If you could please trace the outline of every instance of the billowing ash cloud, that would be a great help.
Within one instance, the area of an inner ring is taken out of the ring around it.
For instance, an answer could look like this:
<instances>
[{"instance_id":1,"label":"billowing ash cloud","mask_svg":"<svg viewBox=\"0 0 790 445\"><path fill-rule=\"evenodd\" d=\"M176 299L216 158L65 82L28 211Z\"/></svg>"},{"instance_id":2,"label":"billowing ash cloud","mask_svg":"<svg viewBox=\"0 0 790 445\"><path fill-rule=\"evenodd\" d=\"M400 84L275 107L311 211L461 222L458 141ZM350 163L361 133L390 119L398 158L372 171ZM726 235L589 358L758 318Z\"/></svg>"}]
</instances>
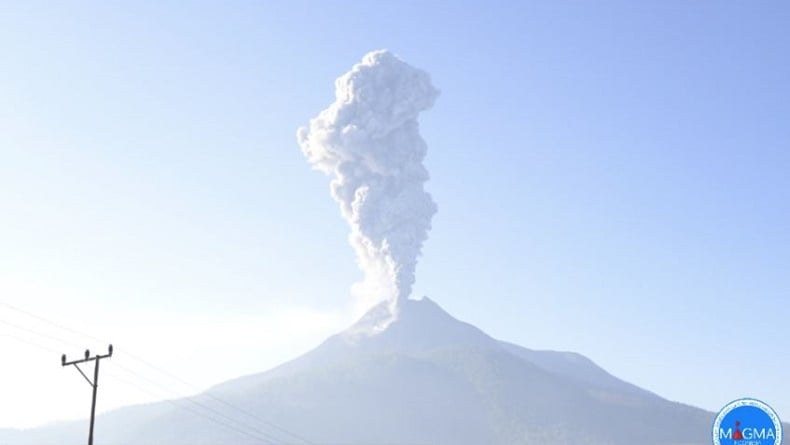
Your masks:
<instances>
[{"instance_id":1,"label":"billowing ash cloud","mask_svg":"<svg viewBox=\"0 0 790 445\"><path fill-rule=\"evenodd\" d=\"M420 112L431 107L440 92L432 85L428 74L407 64L386 50L370 52L347 73L335 80L336 100L305 127L299 129L297 135L302 150L314 168L332 175L331 194L340 205L342 216L351 226L350 240L365 276L365 281L354 285L353 292L367 304L385 300L395 303L408 297L414 284L417 259L431 226L431 219L436 211L436 205L423 187L430 176L422 163L428 148L420 135L417 118Z\"/></svg>"}]
</instances>

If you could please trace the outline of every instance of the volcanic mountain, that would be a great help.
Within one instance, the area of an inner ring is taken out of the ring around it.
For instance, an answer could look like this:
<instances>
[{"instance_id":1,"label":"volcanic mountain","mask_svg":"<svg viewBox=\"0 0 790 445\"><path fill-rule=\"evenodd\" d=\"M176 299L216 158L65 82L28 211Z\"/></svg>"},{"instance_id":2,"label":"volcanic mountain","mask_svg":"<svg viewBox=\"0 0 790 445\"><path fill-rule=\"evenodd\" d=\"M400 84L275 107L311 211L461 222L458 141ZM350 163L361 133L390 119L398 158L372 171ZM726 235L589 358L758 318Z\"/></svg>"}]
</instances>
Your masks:
<instances>
[{"instance_id":1,"label":"volcanic mountain","mask_svg":"<svg viewBox=\"0 0 790 445\"><path fill-rule=\"evenodd\" d=\"M570 352L538 351L494 339L472 325L456 320L428 298L403 301L393 322L388 304L377 305L347 330L333 336L308 353L268 371L225 382L191 399L225 416L257 425L256 439L167 403L158 403L119 409L97 419L97 443L120 445L207 445L260 443L494 445L538 444L555 445L676 445L709 444L713 413L667 400L614 377L582 355ZM43 445L84 441L84 424L69 423L23 432L0 432L0 444Z\"/></svg>"}]
</instances>

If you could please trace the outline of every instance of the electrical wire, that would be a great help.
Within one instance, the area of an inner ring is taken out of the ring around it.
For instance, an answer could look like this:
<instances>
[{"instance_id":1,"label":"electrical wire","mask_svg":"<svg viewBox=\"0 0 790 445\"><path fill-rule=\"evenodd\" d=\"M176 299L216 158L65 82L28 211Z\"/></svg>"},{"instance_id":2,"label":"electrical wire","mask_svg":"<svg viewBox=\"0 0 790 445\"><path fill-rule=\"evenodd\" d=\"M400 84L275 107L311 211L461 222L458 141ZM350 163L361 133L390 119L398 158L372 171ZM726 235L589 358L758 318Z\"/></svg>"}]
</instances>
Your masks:
<instances>
[{"instance_id":1,"label":"electrical wire","mask_svg":"<svg viewBox=\"0 0 790 445\"><path fill-rule=\"evenodd\" d=\"M175 407L189 412L241 435L260 441L262 445L298 445L280 441L265 432L233 419L210 407L197 401L192 397L179 396L175 399L163 398L163 394L154 392L130 380L120 377L113 372L105 370L104 375L111 379L124 384L140 392L156 398ZM48 353L59 354L57 350L41 344L7 332L0 332L0 336L8 337L39 349ZM115 366L155 387L168 392L172 391L145 376L115 362ZM0 319L2 323L27 332L74 346L74 344ZM96 341L103 341L96 338L62 326L38 316L27 313L33 317L57 327ZM256 419L261 420L256 416L219 398L213 397L208 394L202 394L208 397L225 404ZM152 367L189 386L189 383L172 374L149 363L145 362L148 366ZM212 415L184 404L184 400L215 414ZM310 445L318 445L287 431L282 431ZM11 306L0 301L0 305L11 307ZM141 363L144 359L137 358Z\"/></svg>"},{"instance_id":2,"label":"electrical wire","mask_svg":"<svg viewBox=\"0 0 790 445\"><path fill-rule=\"evenodd\" d=\"M179 403L179 399L164 399L163 401L176 407L190 412L198 416L206 419L237 433L263 442L268 445L276 443L270 438L262 437L250 432L246 431L235 426L231 423L225 421L219 420L200 411ZM143 387L123 378L117 376L112 373L107 373L107 376L112 379L125 384L151 396L156 397L161 397L161 394L156 394Z\"/></svg>"},{"instance_id":3,"label":"electrical wire","mask_svg":"<svg viewBox=\"0 0 790 445\"><path fill-rule=\"evenodd\" d=\"M183 409L231 429L236 432L261 441L265 441L266 445L277 443L277 439L265 433L231 418L223 415L217 411L183 396L177 396L177 399L169 399L164 396L163 401ZM112 379L119 381L140 391L150 396L158 398L162 398L162 394L157 394L145 388L126 379L120 377L111 372L104 371L104 374ZM0 335L8 337L37 348L48 353L59 354L57 350L33 341L28 340L19 336L5 332L0 332ZM221 418L213 416L179 403L184 400L189 401L198 406L213 412ZM131 370L116 363L115 366L123 368L127 372L160 388L164 387L141 375ZM33 334L41 334L36 331L0 320L0 323L5 323L13 326L18 329L26 331ZM241 428L234 425L234 423L240 424ZM242 429L246 427L249 431Z\"/></svg>"},{"instance_id":4,"label":"electrical wire","mask_svg":"<svg viewBox=\"0 0 790 445\"><path fill-rule=\"evenodd\" d=\"M178 403L183 400L192 401L188 398L182 399L169 399L165 397L162 400L173 405L229 428L236 432L258 440L266 441L267 444L273 444L275 439L271 437L264 437L237 427L231 422L238 423L238 422L225 416L221 416L228 421L219 420L215 417L211 416L197 410ZM126 379L120 377L111 372L104 371L104 375L112 379L123 383L136 389L148 395L158 398L162 398L162 394L157 394L145 388ZM0 335L8 337L37 348L48 353L58 354L57 350L6 332L0 332ZM150 380L125 368L128 372L153 384ZM15 326L31 333L35 333L34 331ZM198 403L197 405L206 409L206 407Z\"/></svg>"},{"instance_id":5,"label":"electrical wire","mask_svg":"<svg viewBox=\"0 0 790 445\"><path fill-rule=\"evenodd\" d=\"M316 445L307 439L285 429L271 422L265 420L245 409L230 403L223 399L214 395L209 392L205 392L201 395L206 397L230 408L237 412L245 415L250 418L263 423L308 445ZM134 355L125 350L126 355L135 360L159 372L164 374L186 386L199 391L198 387L167 371L156 366L141 358Z\"/></svg>"},{"instance_id":6,"label":"electrical wire","mask_svg":"<svg viewBox=\"0 0 790 445\"><path fill-rule=\"evenodd\" d=\"M46 338L66 345L75 346L71 343L66 341L49 334L39 332L16 324L8 321L0 319L0 323L11 327L19 330L23 330L33 334L39 337Z\"/></svg>"},{"instance_id":7,"label":"electrical wire","mask_svg":"<svg viewBox=\"0 0 790 445\"><path fill-rule=\"evenodd\" d=\"M47 347L28 340L10 333L4 332L0 332L0 336L3 336L11 338L26 344L40 349L49 353L50 352L56 354L60 353L52 348Z\"/></svg>"},{"instance_id":8,"label":"electrical wire","mask_svg":"<svg viewBox=\"0 0 790 445\"><path fill-rule=\"evenodd\" d=\"M207 411L208 411L227 421L236 423L252 431L256 434L266 437L267 439L276 441L277 439L270 434L246 423L232 418L221 412L207 405L196 400L195 396L188 396L181 399ZM136 372L122 365L116 363L115 366L159 389L165 391L170 392L169 388L167 388L143 375Z\"/></svg>"},{"instance_id":9,"label":"electrical wire","mask_svg":"<svg viewBox=\"0 0 790 445\"><path fill-rule=\"evenodd\" d=\"M203 396L222 404L240 413L257 422L264 424L308 445L317 445L301 436L271 422L261 418L247 410L209 393L204 393ZM0 305L12 310L50 325L67 332L89 339L100 342L104 342L102 339L76 330L8 303L0 301ZM195 400L191 396L176 395L195 405L212 412L230 421L242 425L273 440L274 438L271 434L241 421L233 419L217 410ZM126 356L187 386L198 390L196 386L173 374L128 351L123 349ZM21 330L68 345L79 347L74 343L63 340L48 334L44 334L0 319L0 322ZM116 366L158 388L165 388L164 386L116 362ZM6 335L29 344L57 354L58 352L51 348L45 347L12 335ZM174 393L171 389L167 388L168 393ZM150 391L146 392L151 395Z\"/></svg>"}]
</instances>

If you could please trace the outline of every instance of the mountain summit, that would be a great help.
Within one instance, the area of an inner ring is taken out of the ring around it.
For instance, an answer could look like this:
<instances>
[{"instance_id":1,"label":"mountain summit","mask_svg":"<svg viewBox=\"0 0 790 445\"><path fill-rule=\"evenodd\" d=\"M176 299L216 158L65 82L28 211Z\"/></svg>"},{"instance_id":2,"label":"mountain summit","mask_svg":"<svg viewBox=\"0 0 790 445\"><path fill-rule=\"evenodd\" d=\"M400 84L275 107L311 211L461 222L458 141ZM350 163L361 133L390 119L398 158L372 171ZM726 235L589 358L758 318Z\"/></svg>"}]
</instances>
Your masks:
<instances>
[{"instance_id":1,"label":"mountain summit","mask_svg":"<svg viewBox=\"0 0 790 445\"><path fill-rule=\"evenodd\" d=\"M477 328L454 318L429 298L425 297L420 300L403 300L393 308L387 302L383 302L371 309L356 323L348 329L334 337L329 341L343 342L350 348L407 353L427 352L433 349L464 345L468 347L493 347L497 342Z\"/></svg>"},{"instance_id":2,"label":"mountain summit","mask_svg":"<svg viewBox=\"0 0 790 445\"><path fill-rule=\"evenodd\" d=\"M566 352L532 350L494 339L476 327L453 318L431 299L401 301L394 317L388 304L375 306L349 329L332 336L312 351L269 371L225 382L196 397L198 401L230 416L227 405L268 421L260 427L279 440L257 440L197 417L193 413L158 404L122 409L104 416L97 421L97 436L109 444L128 445L139 443L169 445L295 443L294 437L306 438L312 443L491 445L543 444L550 445L681 445L708 444L713 413L670 401L614 377L582 355ZM67 425L32 432L7 440L0 433L0 443L45 445L62 442ZM284 431L296 433L290 439Z\"/></svg>"}]
</instances>

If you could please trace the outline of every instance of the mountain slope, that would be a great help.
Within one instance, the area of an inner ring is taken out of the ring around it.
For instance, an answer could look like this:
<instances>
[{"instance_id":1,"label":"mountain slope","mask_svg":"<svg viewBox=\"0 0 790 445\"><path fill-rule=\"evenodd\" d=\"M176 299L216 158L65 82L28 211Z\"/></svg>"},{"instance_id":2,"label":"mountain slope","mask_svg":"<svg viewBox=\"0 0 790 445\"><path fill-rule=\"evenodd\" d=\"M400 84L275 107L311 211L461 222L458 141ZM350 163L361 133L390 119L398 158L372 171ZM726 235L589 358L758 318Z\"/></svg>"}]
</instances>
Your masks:
<instances>
[{"instance_id":1,"label":"mountain slope","mask_svg":"<svg viewBox=\"0 0 790 445\"><path fill-rule=\"evenodd\" d=\"M614 377L583 356L569 352L535 351L494 339L472 325L456 320L428 298L400 303L398 316L393 322L387 304L375 307L350 329L331 337L309 353L264 373L243 377L215 386L197 399L228 417L239 418L228 406L216 403L217 397L316 443L491 445L540 444L630 445L636 443L651 445L708 444L713 414L667 400ZM264 443L169 405L155 404L119 410L101 417L97 423L97 440L118 445L145 444L192 445ZM69 424L31 431L14 437L0 434L1 444L40 445L63 443L74 424ZM300 441L267 425L260 426L267 434L292 444Z\"/></svg>"}]
</instances>

